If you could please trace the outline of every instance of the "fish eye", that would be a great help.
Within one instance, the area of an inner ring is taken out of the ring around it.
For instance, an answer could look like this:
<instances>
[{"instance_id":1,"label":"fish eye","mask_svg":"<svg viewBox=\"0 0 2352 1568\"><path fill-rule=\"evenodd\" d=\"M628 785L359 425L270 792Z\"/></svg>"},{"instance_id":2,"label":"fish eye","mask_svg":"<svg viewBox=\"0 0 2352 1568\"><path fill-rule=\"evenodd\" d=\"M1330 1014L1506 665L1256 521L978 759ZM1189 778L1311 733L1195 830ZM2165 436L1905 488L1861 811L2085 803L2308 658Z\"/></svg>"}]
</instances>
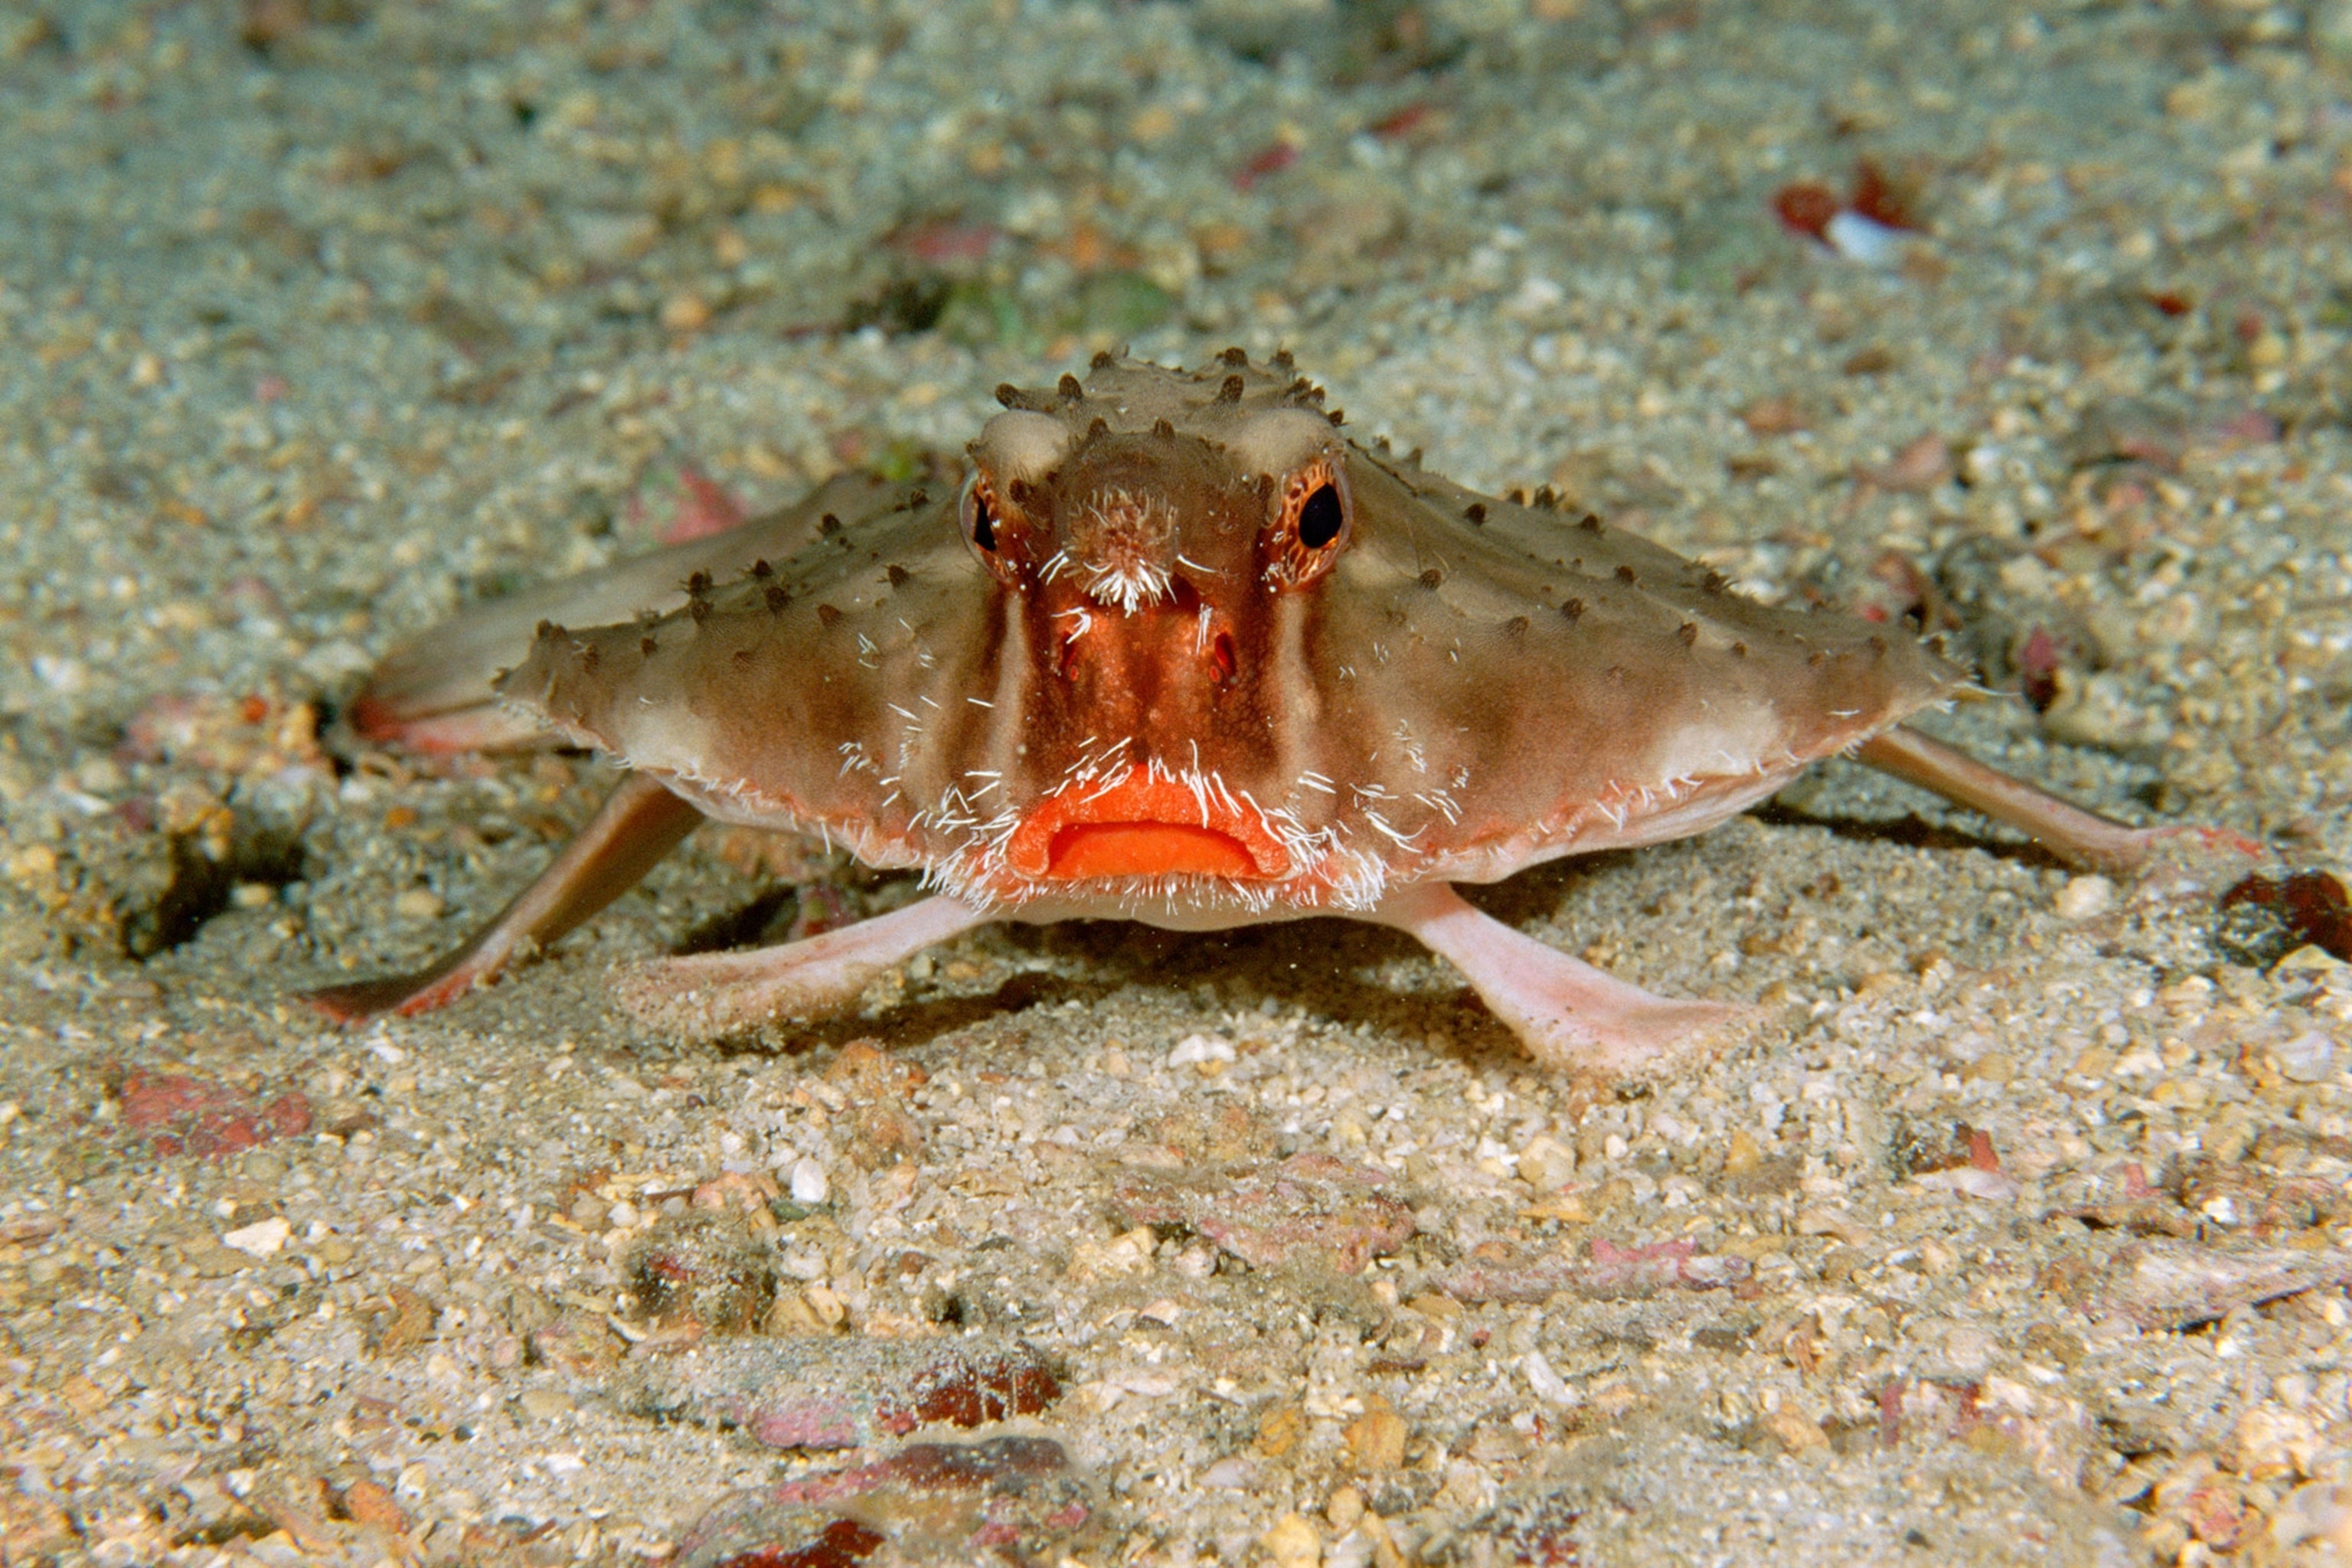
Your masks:
<instances>
[{"instance_id":1,"label":"fish eye","mask_svg":"<svg viewBox=\"0 0 2352 1568\"><path fill-rule=\"evenodd\" d=\"M1265 582L1279 592L1305 588L1328 572L1347 542L1352 510L1344 476L1332 458L1318 455L1291 472L1279 489L1265 545Z\"/></svg>"},{"instance_id":2,"label":"fish eye","mask_svg":"<svg viewBox=\"0 0 2352 1568\"><path fill-rule=\"evenodd\" d=\"M966 537L979 551L990 554L996 552L995 520L992 504L979 476L975 474L966 484L961 501L961 521Z\"/></svg>"},{"instance_id":3,"label":"fish eye","mask_svg":"<svg viewBox=\"0 0 2352 1568\"><path fill-rule=\"evenodd\" d=\"M1345 512L1335 487L1327 481L1313 490L1302 504L1297 526L1298 542L1309 551L1321 550L1338 538L1345 523Z\"/></svg>"},{"instance_id":4,"label":"fish eye","mask_svg":"<svg viewBox=\"0 0 2352 1568\"><path fill-rule=\"evenodd\" d=\"M1009 511L1002 501L988 474L975 468L964 485L959 502L960 528L975 558L1002 584L1014 586L1029 561L1025 526L1017 500Z\"/></svg>"}]
</instances>

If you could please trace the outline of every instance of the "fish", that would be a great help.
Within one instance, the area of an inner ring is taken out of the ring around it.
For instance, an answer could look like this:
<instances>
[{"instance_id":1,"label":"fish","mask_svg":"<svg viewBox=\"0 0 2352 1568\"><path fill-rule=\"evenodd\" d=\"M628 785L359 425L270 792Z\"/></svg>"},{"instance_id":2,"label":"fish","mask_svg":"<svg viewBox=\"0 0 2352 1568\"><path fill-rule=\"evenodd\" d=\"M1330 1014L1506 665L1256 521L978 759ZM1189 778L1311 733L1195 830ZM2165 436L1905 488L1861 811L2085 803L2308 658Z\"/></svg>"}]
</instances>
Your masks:
<instances>
[{"instance_id":1,"label":"fish","mask_svg":"<svg viewBox=\"0 0 2352 1568\"><path fill-rule=\"evenodd\" d=\"M1658 1072L1741 1023L1748 1008L1654 994L1508 926L1458 892L1554 859L1696 836L1765 800L1813 763L1843 753L2000 820L2082 866L2128 869L2169 829L2126 827L1986 766L1903 722L1966 691L1969 672L1901 626L1757 601L1711 569L1538 492L1511 500L1480 494L1345 435L1342 416L1286 353L1260 364L1233 349L1190 371L1106 353L1048 389L1003 385L954 483L845 476L739 528L473 608L385 659L348 709L363 741L446 752L552 740L609 758L623 779L595 816L521 895L461 946L422 973L320 988L308 1000L342 1023L441 1007L596 913L706 820L816 837L874 868L919 870L927 896L857 923L774 946L628 964L614 982L618 1004L648 1025L709 1038L844 1008L873 980L927 948L991 922L1115 918L1192 931L1334 915L1401 930L1445 958L1543 1067L1610 1079Z\"/></svg>"}]
</instances>

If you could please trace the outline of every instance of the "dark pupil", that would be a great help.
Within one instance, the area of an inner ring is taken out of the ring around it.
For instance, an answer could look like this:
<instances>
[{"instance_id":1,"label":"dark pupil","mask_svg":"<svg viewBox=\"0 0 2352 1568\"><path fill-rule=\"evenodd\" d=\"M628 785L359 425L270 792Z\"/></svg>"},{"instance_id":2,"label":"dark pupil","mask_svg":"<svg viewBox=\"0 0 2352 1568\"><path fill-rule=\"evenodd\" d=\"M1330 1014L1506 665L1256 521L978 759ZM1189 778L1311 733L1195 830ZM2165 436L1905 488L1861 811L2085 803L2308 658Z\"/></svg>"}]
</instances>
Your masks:
<instances>
[{"instance_id":1,"label":"dark pupil","mask_svg":"<svg viewBox=\"0 0 2352 1568\"><path fill-rule=\"evenodd\" d=\"M1308 496L1300 510L1297 529L1300 543L1307 550L1319 550L1339 538L1344 521L1340 501L1334 486L1324 484Z\"/></svg>"},{"instance_id":2,"label":"dark pupil","mask_svg":"<svg viewBox=\"0 0 2352 1568\"><path fill-rule=\"evenodd\" d=\"M975 493L972 499L971 538L979 549L992 553L996 551L992 518L984 497Z\"/></svg>"}]
</instances>

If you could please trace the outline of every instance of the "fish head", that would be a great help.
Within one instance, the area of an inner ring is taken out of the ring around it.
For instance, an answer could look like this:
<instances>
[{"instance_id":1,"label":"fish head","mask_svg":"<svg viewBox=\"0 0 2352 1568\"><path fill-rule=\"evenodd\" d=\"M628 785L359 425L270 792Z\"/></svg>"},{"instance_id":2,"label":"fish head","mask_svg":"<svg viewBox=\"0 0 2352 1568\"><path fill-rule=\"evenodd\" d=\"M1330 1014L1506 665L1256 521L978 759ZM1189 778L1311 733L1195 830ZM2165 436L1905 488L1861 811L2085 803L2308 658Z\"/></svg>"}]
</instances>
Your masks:
<instances>
[{"instance_id":1,"label":"fish head","mask_svg":"<svg viewBox=\"0 0 2352 1568\"><path fill-rule=\"evenodd\" d=\"M1011 794L1020 817L1004 841L1001 876L1025 883L1211 879L1221 884L1279 882L1296 871L1295 824L1264 804L1288 795L1280 743L1296 682L1282 678L1307 606L1353 542L1346 442L1298 383L1222 361L1197 379L1099 367L1090 387L1067 380L1054 398L1016 393L973 445L958 514L965 543L1003 593L1007 646L1024 657L1019 765Z\"/></svg>"}]
</instances>

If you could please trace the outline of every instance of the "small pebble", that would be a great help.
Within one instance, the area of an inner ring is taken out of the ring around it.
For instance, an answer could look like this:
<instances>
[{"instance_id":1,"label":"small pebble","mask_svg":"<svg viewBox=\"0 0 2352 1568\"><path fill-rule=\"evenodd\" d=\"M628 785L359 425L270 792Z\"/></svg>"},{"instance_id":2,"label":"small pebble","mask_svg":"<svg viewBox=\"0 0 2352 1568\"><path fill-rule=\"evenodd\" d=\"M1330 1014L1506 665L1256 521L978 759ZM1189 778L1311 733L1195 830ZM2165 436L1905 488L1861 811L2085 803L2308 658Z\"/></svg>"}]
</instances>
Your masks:
<instances>
[{"instance_id":1,"label":"small pebble","mask_svg":"<svg viewBox=\"0 0 2352 1568\"><path fill-rule=\"evenodd\" d=\"M1169 1068L1175 1068L1189 1066L1198 1067L1212 1063L1231 1063L1237 1058L1233 1043L1220 1036L1197 1033L1184 1037L1172 1048L1168 1058Z\"/></svg>"},{"instance_id":2,"label":"small pebble","mask_svg":"<svg viewBox=\"0 0 2352 1568\"><path fill-rule=\"evenodd\" d=\"M1383 1401L1368 1398L1366 1411L1345 1426L1342 1433L1352 1465L1361 1472L1393 1471L1402 1468L1409 1432L1407 1421Z\"/></svg>"},{"instance_id":3,"label":"small pebble","mask_svg":"<svg viewBox=\"0 0 2352 1568\"><path fill-rule=\"evenodd\" d=\"M803 1156L792 1166L789 1181L790 1195L794 1203L810 1206L822 1205L828 1199L829 1184L825 1172L814 1159Z\"/></svg>"},{"instance_id":4,"label":"small pebble","mask_svg":"<svg viewBox=\"0 0 2352 1568\"><path fill-rule=\"evenodd\" d=\"M268 1219L225 1233L220 1239L226 1246L257 1258L270 1257L282 1248L292 1234L289 1222L282 1216L273 1216Z\"/></svg>"},{"instance_id":5,"label":"small pebble","mask_svg":"<svg viewBox=\"0 0 2352 1568\"><path fill-rule=\"evenodd\" d=\"M698 295L689 290L668 297L660 307L659 321L665 328L674 331L696 331L708 325L713 315L711 307Z\"/></svg>"},{"instance_id":6,"label":"small pebble","mask_svg":"<svg viewBox=\"0 0 2352 1568\"><path fill-rule=\"evenodd\" d=\"M1257 1482L1258 1465L1248 1458L1232 1457L1216 1462L1202 1473L1201 1483L1205 1489L1243 1490L1252 1489Z\"/></svg>"},{"instance_id":7,"label":"small pebble","mask_svg":"<svg viewBox=\"0 0 2352 1568\"><path fill-rule=\"evenodd\" d=\"M534 1419L549 1419L561 1415L571 1409L573 1402L569 1394L557 1388L540 1386L527 1389L520 1397L519 1403L525 1413Z\"/></svg>"},{"instance_id":8,"label":"small pebble","mask_svg":"<svg viewBox=\"0 0 2352 1568\"><path fill-rule=\"evenodd\" d=\"M1990 1334L1978 1328L1962 1325L1954 1328L1945 1338L1943 1348L1945 1361L1953 1372L1963 1376L1979 1376L1990 1363L1999 1345Z\"/></svg>"},{"instance_id":9,"label":"small pebble","mask_svg":"<svg viewBox=\"0 0 2352 1568\"><path fill-rule=\"evenodd\" d=\"M1574 1150L1548 1136L1538 1135L1521 1151L1517 1167L1517 1173L1539 1191L1552 1191L1566 1184L1575 1173L1577 1156Z\"/></svg>"},{"instance_id":10,"label":"small pebble","mask_svg":"<svg viewBox=\"0 0 2352 1568\"><path fill-rule=\"evenodd\" d=\"M2312 1030L2273 1047L2272 1054L2283 1077L2295 1083L2315 1083L2331 1077L2334 1071L2336 1050L2335 1042L2326 1034Z\"/></svg>"},{"instance_id":11,"label":"small pebble","mask_svg":"<svg viewBox=\"0 0 2352 1568\"><path fill-rule=\"evenodd\" d=\"M1529 1386L1538 1397L1550 1404L1565 1407L1578 1403L1575 1394L1540 1351L1531 1351L1523 1359L1521 1366Z\"/></svg>"},{"instance_id":12,"label":"small pebble","mask_svg":"<svg viewBox=\"0 0 2352 1568\"><path fill-rule=\"evenodd\" d=\"M1759 1424L1790 1454L1801 1454L1814 1450L1827 1450L1830 1441L1826 1432L1821 1425L1792 1407L1785 1406L1761 1417Z\"/></svg>"},{"instance_id":13,"label":"small pebble","mask_svg":"<svg viewBox=\"0 0 2352 1568\"><path fill-rule=\"evenodd\" d=\"M429 920L437 918L445 909L444 900L428 888L412 888L400 892L393 901L395 915L407 920Z\"/></svg>"},{"instance_id":14,"label":"small pebble","mask_svg":"<svg viewBox=\"0 0 2352 1568\"><path fill-rule=\"evenodd\" d=\"M2115 888L2110 879L2093 874L2072 877L2060 891L2054 904L2055 912L2063 919L2080 921L2092 919L2107 911L2114 902Z\"/></svg>"},{"instance_id":15,"label":"small pebble","mask_svg":"<svg viewBox=\"0 0 2352 1568\"><path fill-rule=\"evenodd\" d=\"M1261 1539L1260 1543L1270 1561L1279 1568L1315 1568L1322 1561L1322 1545L1320 1536L1312 1524L1298 1513L1293 1512L1282 1517Z\"/></svg>"}]
</instances>

